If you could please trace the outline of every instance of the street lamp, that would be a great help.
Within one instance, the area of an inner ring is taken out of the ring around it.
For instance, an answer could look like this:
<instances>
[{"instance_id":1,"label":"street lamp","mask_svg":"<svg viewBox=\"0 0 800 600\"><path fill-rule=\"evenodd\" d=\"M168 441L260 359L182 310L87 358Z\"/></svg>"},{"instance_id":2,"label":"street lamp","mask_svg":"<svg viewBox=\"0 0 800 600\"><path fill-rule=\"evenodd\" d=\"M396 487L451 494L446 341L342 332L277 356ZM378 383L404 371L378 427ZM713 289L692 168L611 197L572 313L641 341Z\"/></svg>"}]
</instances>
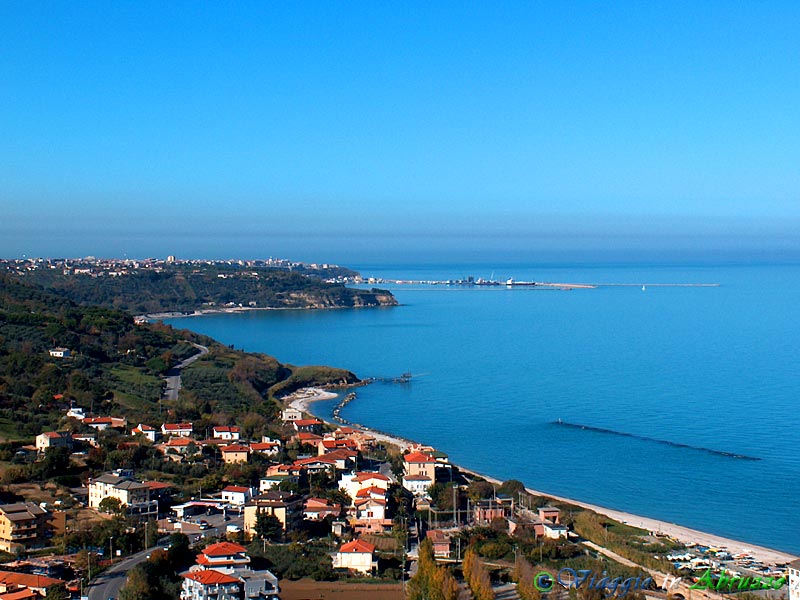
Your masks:
<instances>
[{"instance_id":1,"label":"street lamp","mask_svg":"<svg viewBox=\"0 0 800 600\"><path fill-rule=\"evenodd\" d=\"M113 563L114 558L113 551L113 541L114 537L112 536L110 536L110 554L111 562Z\"/></svg>"}]
</instances>

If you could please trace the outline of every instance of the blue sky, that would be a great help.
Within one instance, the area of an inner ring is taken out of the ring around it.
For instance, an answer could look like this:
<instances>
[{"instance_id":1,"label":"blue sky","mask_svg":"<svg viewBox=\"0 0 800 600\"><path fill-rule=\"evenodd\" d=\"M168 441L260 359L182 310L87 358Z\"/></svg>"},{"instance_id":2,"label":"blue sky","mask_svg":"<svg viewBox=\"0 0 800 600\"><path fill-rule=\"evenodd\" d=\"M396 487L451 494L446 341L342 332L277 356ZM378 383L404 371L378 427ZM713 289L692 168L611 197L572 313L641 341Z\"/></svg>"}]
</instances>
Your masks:
<instances>
[{"instance_id":1,"label":"blue sky","mask_svg":"<svg viewBox=\"0 0 800 600\"><path fill-rule=\"evenodd\" d=\"M0 256L77 255L288 256L305 260L366 261L378 259L497 256L639 256L641 252L681 255L704 251L800 256L800 47L798 2L705 2L335 3L4 2L0 13Z\"/></svg>"}]
</instances>

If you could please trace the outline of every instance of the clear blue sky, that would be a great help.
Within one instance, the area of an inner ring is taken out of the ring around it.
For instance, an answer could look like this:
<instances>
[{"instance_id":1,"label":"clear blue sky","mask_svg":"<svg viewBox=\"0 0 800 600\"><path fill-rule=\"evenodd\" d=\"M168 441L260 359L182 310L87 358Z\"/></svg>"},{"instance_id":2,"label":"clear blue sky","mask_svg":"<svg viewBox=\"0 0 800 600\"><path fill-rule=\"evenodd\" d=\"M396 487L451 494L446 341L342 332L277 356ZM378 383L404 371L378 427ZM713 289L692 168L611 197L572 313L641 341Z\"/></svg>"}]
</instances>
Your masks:
<instances>
[{"instance_id":1,"label":"clear blue sky","mask_svg":"<svg viewBox=\"0 0 800 600\"><path fill-rule=\"evenodd\" d=\"M523 259L544 251L573 256L726 250L800 254L800 2L438 2L434 3L278 2L7 2L0 3L0 256L69 255L289 256L300 259L342 261L438 256L474 257L500 253Z\"/></svg>"}]
</instances>

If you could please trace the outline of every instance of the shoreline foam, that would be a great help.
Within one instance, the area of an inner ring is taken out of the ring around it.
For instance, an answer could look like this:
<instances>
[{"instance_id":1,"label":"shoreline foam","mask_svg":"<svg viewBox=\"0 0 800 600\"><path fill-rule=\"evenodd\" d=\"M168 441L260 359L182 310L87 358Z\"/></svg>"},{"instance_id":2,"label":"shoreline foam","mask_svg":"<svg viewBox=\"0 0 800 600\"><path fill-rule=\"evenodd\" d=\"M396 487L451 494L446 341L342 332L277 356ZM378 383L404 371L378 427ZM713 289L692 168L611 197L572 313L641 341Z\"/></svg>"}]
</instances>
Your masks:
<instances>
[{"instance_id":1,"label":"shoreline foam","mask_svg":"<svg viewBox=\"0 0 800 600\"><path fill-rule=\"evenodd\" d=\"M788 553L754 544L728 538L663 521L556 495L531 488L525 487L528 493L585 508L632 526L667 535L682 542L718 548L723 547L732 554L746 553L765 564L773 565L791 562L799 557ZM313 414L310 407L314 402L333 399L339 395L319 388L303 388L283 399L290 400L290 407ZM369 433L378 440L398 446L403 450L417 443L410 440L379 432L365 426L353 424L352 428L362 430ZM492 483L501 484L501 480L462 466L456 465L461 471L484 479ZM328 418L314 414L318 419L337 427L341 425L331 422Z\"/></svg>"}]
</instances>

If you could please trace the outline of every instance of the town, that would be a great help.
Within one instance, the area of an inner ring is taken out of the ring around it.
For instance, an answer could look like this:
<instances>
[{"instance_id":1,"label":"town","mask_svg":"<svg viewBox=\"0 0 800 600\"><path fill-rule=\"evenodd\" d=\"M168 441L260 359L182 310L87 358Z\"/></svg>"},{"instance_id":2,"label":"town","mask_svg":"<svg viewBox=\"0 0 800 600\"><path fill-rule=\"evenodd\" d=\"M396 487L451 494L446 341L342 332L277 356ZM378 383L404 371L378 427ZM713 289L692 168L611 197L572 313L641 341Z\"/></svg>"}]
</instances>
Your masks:
<instances>
[{"instance_id":1,"label":"town","mask_svg":"<svg viewBox=\"0 0 800 600\"><path fill-rule=\"evenodd\" d=\"M239 423L198 428L191 422L132 423L122 416L89 416L81 407L69 406L64 412L62 429L40 432L33 445L19 445L3 478L5 496L17 494L15 501L0 505L0 550L9 558L0 571L0 600L23 600L39 598L132 599L145 596L137 586L170 585L148 579L158 568L172 574L174 590L182 600L274 600L301 578L317 580L320 586L363 581L365 577L390 583L384 597L427 597L425 589L439 588L443 598L475 597L540 598L533 574L537 569L576 564L581 556L618 577L648 576L674 564L674 574L709 568L731 573L721 562L683 548L686 555L646 556L641 550L627 559L624 544L603 546L587 541L592 524L602 523L607 543L610 529L626 529L528 493L519 481L491 482L451 464L444 453L422 445L393 446L371 431L327 424L293 406L292 400L308 397L315 390L299 390L284 399L279 436L251 439ZM47 478L37 486L15 481L14 464L40 465ZM748 573L780 577L786 569L756 565L751 557L735 557ZM649 597L678 597L676 576L666 591L655 587L641 591ZM645 533L652 545L677 549L678 543ZM722 549L713 549L718 559L726 558ZM185 486L194 474L197 488Z\"/></svg>"}]
</instances>

